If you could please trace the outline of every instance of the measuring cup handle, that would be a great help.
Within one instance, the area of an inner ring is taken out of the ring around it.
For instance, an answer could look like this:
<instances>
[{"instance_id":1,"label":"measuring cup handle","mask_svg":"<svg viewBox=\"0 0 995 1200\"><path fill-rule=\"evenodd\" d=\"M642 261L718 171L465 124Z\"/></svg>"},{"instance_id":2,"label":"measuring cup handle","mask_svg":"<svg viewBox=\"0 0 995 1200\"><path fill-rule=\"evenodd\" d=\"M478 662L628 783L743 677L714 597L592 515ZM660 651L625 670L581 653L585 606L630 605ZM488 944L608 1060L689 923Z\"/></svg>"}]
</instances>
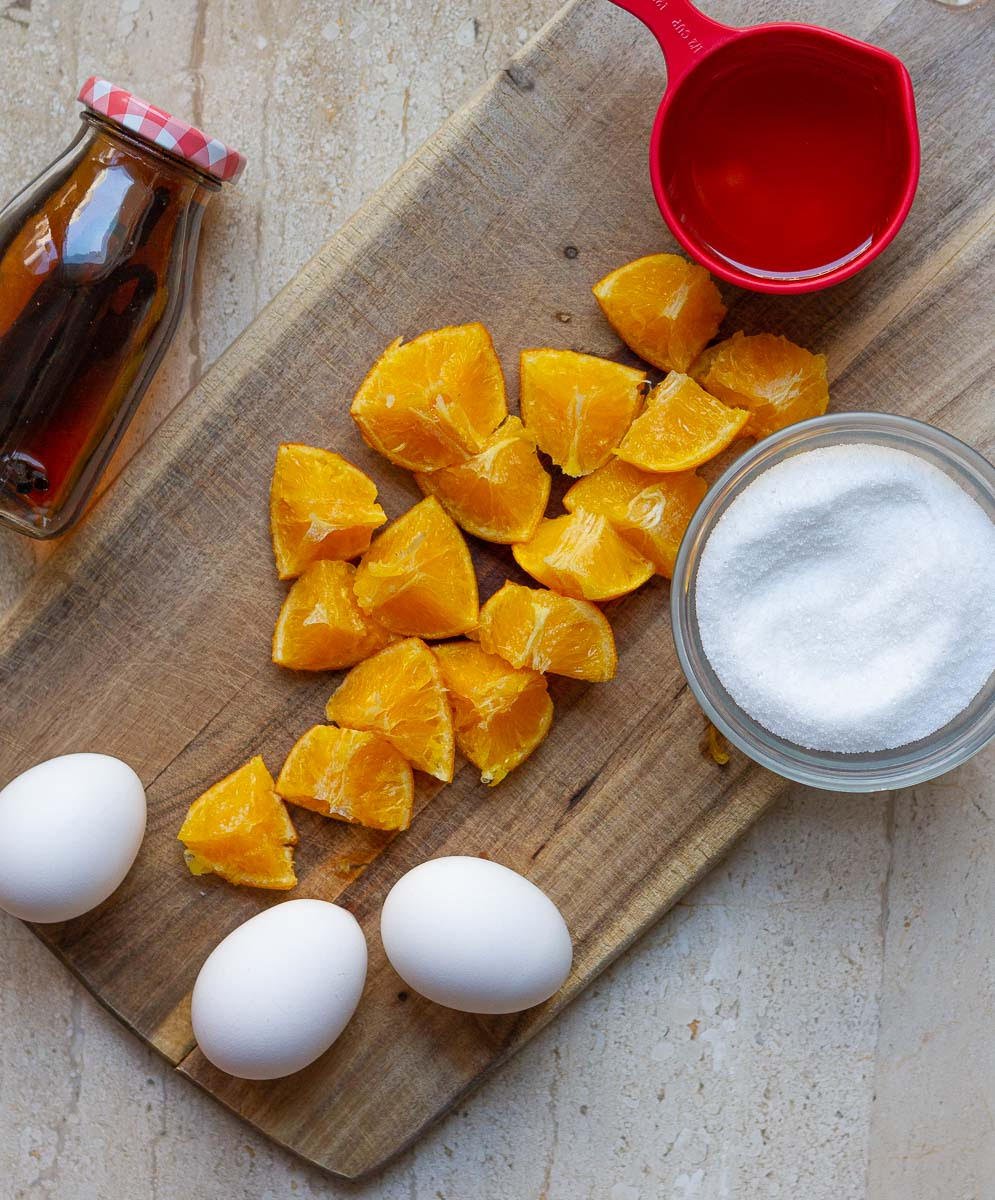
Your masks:
<instances>
[{"instance_id":1,"label":"measuring cup handle","mask_svg":"<svg viewBox=\"0 0 995 1200\"><path fill-rule=\"evenodd\" d=\"M668 71L668 83L672 84L685 74L702 55L734 36L739 31L707 17L686 0L611 0L619 7L639 18L656 37L663 51Z\"/></svg>"}]
</instances>

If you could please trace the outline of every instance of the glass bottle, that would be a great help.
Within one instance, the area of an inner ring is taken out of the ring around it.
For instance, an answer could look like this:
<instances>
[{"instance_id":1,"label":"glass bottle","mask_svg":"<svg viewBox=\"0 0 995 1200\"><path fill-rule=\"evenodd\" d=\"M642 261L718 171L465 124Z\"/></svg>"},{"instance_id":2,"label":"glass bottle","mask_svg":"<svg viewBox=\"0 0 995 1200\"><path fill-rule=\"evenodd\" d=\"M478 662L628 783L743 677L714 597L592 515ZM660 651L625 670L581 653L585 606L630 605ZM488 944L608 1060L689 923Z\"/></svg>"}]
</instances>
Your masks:
<instances>
[{"instance_id":1,"label":"glass bottle","mask_svg":"<svg viewBox=\"0 0 995 1200\"><path fill-rule=\"evenodd\" d=\"M242 155L105 80L91 77L78 95L85 106L80 131L68 148L0 212L0 523L37 538L53 537L65 531L80 514L171 341L188 298L204 209L212 194L242 171Z\"/></svg>"}]
</instances>

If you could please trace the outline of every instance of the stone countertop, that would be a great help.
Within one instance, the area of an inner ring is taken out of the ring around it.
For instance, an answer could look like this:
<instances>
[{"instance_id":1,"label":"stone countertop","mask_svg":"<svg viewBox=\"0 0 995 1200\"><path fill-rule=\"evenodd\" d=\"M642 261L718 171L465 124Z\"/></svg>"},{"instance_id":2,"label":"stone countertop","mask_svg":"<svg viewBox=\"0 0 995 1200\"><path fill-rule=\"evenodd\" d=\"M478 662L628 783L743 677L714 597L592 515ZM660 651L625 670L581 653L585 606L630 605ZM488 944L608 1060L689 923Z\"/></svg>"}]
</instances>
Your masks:
<instances>
[{"instance_id":1,"label":"stone countertop","mask_svg":"<svg viewBox=\"0 0 995 1200\"><path fill-rule=\"evenodd\" d=\"M949 777L907 792L865 798L796 790L743 840L733 854L538 1038L377 1179L363 1186L337 1183L267 1142L181 1078L116 1024L16 920L0 921L0 1200L143 1200L323 1197L425 1200L990 1200L995 1176L995 754L991 750ZM84 76L97 71L191 118L247 152L251 169L211 215L190 314L117 460L115 472L280 286L427 135L556 10L558 0L381 0L377 3L189 0L0 0L0 60L6 68L0 111L0 196L8 196L66 143L75 125L73 97ZM58 550L0 534L0 612L15 603L41 558Z\"/></svg>"}]
</instances>

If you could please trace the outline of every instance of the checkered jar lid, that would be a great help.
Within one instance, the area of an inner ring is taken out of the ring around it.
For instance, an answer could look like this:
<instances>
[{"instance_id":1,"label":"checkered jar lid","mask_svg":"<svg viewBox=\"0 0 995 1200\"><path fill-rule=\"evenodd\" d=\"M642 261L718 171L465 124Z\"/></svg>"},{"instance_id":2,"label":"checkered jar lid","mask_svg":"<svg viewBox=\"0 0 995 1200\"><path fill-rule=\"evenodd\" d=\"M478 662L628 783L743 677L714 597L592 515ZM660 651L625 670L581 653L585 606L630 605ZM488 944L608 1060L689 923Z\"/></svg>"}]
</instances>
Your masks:
<instances>
[{"instance_id":1,"label":"checkered jar lid","mask_svg":"<svg viewBox=\"0 0 995 1200\"><path fill-rule=\"evenodd\" d=\"M206 134L196 127L173 116L167 112L98 76L92 76L83 85L77 98L87 108L160 148L192 164L202 171L222 181L231 182L238 178L245 165L245 156Z\"/></svg>"}]
</instances>

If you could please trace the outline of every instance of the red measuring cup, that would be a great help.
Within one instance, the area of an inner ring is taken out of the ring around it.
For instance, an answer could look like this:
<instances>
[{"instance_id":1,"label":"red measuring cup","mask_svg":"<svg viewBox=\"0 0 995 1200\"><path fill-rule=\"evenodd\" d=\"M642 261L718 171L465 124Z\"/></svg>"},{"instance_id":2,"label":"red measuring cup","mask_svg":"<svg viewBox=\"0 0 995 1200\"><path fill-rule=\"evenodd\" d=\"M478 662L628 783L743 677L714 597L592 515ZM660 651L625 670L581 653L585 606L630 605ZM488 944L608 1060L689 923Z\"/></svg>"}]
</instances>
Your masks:
<instances>
[{"instance_id":1,"label":"red measuring cup","mask_svg":"<svg viewBox=\"0 0 995 1200\"><path fill-rule=\"evenodd\" d=\"M776 23L738 29L711 20L685 0L612 0L643 21L659 41L667 62L668 82L650 137L650 173L655 196L667 224L686 250L715 274L749 290L785 294L819 290L851 277L876 257L894 237L911 207L919 174L919 144L912 84L904 64L890 53L835 32L798 23Z\"/></svg>"}]
</instances>

